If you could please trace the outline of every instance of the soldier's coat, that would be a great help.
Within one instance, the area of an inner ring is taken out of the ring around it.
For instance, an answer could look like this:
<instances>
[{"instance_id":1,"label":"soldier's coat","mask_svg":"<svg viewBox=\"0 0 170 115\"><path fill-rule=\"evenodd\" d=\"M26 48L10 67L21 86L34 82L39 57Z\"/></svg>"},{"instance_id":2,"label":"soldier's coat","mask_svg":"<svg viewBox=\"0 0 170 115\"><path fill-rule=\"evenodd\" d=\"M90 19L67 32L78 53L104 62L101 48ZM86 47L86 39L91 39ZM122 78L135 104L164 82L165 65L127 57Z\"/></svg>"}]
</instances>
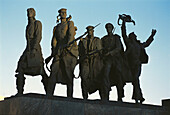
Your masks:
<instances>
[{"instance_id":1,"label":"soldier's coat","mask_svg":"<svg viewBox=\"0 0 170 115\"><path fill-rule=\"evenodd\" d=\"M89 59L87 58L83 60L80 64L80 73L81 79L85 80L87 84L86 85L87 89L90 94L95 92L95 91L99 89L99 87L101 80L100 80L101 78L100 73L103 66L103 64L102 60L100 56L100 53L95 53L97 54L91 55ZM87 49L87 43L88 37L81 39L81 41L79 43L79 54L80 58L87 54L88 53L95 50L99 50L102 49L102 44L100 39L96 37L95 37L92 39L90 39L89 50L90 51L87 51L88 47Z\"/></svg>"},{"instance_id":2,"label":"soldier's coat","mask_svg":"<svg viewBox=\"0 0 170 115\"><path fill-rule=\"evenodd\" d=\"M50 76L52 77L56 77L56 82L59 83L66 84L71 83L74 77L74 69L76 65L78 54L78 47L76 42L69 47L67 48L62 48L63 45L67 44L75 39L74 37L76 33L75 34L75 29L73 21L65 21L67 22L57 24L54 28L53 31L53 35L51 44L52 46L52 52L54 56L54 58L51 67L52 68L52 72L58 71L57 75L55 76ZM70 73L71 75L66 74L66 73ZM55 68L58 69L60 70L55 70ZM55 67L56 66L58 67Z\"/></svg>"},{"instance_id":3,"label":"soldier's coat","mask_svg":"<svg viewBox=\"0 0 170 115\"><path fill-rule=\"evenodd\" d=\"M32 75L32 76L41 74L41 72L44 64L43 60L44 61L42 54L40 43L42 38L42 25L40 21L36 20L33 20L29 23L28 24L26 28L26 36L27 44L26 48L23 53L19 60L18 65L16 72L18 72L22 69L23 72L24 70L24 73L28 75ZM31 58L30 54L32 50L33 50L37 51L35 52L35 56L32 57L33 62L35 60L34 64L33 65L29 63L31 59L29 58ZM37 65L37 66L35 65L36 63Z\"/></svg>"}]
</instances>

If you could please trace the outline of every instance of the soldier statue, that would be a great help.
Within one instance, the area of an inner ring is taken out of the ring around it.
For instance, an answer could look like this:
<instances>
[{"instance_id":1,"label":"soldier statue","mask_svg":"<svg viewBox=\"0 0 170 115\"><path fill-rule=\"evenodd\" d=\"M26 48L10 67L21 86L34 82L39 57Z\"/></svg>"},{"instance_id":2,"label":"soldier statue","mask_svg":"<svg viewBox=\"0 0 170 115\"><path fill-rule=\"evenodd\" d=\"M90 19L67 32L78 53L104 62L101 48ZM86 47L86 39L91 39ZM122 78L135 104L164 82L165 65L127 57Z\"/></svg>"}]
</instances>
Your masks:
<instances>
[{"instance_id":1,"label":"soldier statue","mask_svg":"<svg viewBox=\"0 0 170 115\"><path fill-rule=\"evenodd\" d=\"M156 33L156 30L152 29L152 32L150 36L146 41L146 42L141 43L138 39L137 41L137 37L134 32L130 33L127 37L126 32L126 27L125 23L127 22L123 17L122 22L123 20L121 28L122 34L123 39L126 46L125 57L126 55L127 59L131 73L132 77L133 90L133 94L132 99L134 99L136 103L143 103L144 100L141 88L140 89L140 84L139 77L141 73L141 68L142 64L144 64L148 63L148 55L146 53L145 48L149 46L152 42L154 40L153 38Z\"/></svg>"},{"instance_id":2,"label":"soldier statue","mask_svg":"<svg viewBox=\"0 0 170 115\"><path fill-rule=\"evenodd\" d=\"M24 90L25 79L24 74L33 76L40 75L42 76L42 82L44 86L45 91L47 91L48 79L48 77L44 69L44 60L42 56L41 48L40 44L42 37L42 26L41 22L35 19L36 12L35 11L33 8L29 8L28 10L27 8L28 24L26 28L26 35L27 45L25 50L20 58L18 62L18 65L16 71L17 74L15 75L16 77L16 81L17 91L18 91L17 95L22 95Z\"/></svg>"},{"instance_id":3,"label":"soldier statue","mask_svg":"<svg viewBox=\"0 0 170 115\"><path fill-rule=\"evenodd\" d=\"M51 43L52 48L50 49L52 50L51 57L53 57L53 59L51 67L51 71L49 79L49 85L47 94L48 96L52 96L54 92L56 83L60 83L66 85L67 85L67 97L72 98L73 96L73 86L74 70L77 62L78 52L78 47L76 42L68 46L67 45L72 41L75 39L75 29L73 21L70 21L70 17L68 18L66 18L67 14L67 9L63 8L59 10L58 9L59 16L58 23L60 19L62 21L56 25L53 30L53 35ZM66 46L68 47L65 47Z\"/></svg>"},{"instance_id":4,"label":"soldier statue","mask_svg":"<svg viewBox=\"0 0 170 115\"><path fill-rule=\"evenodd\" d=\"M103 84L102 88L103 100L109 100L109 92L111 88L111 86L115 86L114 85L117 87L118 97L118 101L122 101L122 99L124 96L124 92L123 87L124 85L122 79L122 73L121 75L122 69L121 71L122 67L121 68L122 61L121 53L123 53L123 46L120 39L120 36L116 34L113 34L113 31L114 27L111 23L107 23L105 26L107 33L101 40L102 40L103 52L103 60L104 64L103 71L103 81L102 79Z\"/></svg>"},{"instance_id":5,"label":"soldier statue","mask_svg":"<svg viewBox=\"0 0 170 115\"><path fill-rule=\"evenodd\" d=\"M84 38L81 39L79 43L79 57L81 61L80 64L80 72L81 80L82 94L84 99L88 99L88 94L91 94L95 92L95 91L100 89L100 78L99 73L100 73L103 66L103 64L101 58L101 53L100 51L102 48L101 38L100 40L99 38L94 36L94 28L93 26L89 26L85 29L87 29L87 33L88 35Z\"/></svg>"}]
</instances>

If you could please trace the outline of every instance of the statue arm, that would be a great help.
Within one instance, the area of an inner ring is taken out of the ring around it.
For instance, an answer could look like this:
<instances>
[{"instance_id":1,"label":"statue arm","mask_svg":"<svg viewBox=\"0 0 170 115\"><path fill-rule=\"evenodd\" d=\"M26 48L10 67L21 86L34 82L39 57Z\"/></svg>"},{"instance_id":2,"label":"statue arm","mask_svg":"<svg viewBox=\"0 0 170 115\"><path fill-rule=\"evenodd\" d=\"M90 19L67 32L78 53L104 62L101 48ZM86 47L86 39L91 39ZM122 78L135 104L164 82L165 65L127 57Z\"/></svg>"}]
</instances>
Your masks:
<instances>
[{"instance_id":1,"label":"statue arm","mask_svg":"<svg viewBox=\"0 0 170 115\"><path fill-rule=\"evenodd\" d=\"M129 42L128 39L126 32L126 28L125 21L123 21L121 28L123 40L127 48L128 45L129 47L129 43L127 42Z\"/></svg>"},{"instance_id":2,"label":"statue arm","mask_svg":"<svg viewBox=\"0 0 170 115\"><path fill-rule=\"evenodd\" d=\"M37 47L39 47L40 42L42 38L42 25L40 21L35 21L35 27L34 40L33 49L37 49Z\"/></svg>"},{"instance_id":3,"label":"statue arm","mask_svg":"<svg viewBox=\"0 0 170 115\"><path fill-rule=\"evenodd\" d=\"M102 46L104 49L103 51L102 49L102 54L103 54L107 53L105 51L106 46L105 45L105 41L104 43L105 36L101 38Z\"/></svg>"},{"instance_id":4,"label":"statue arm","mask_svg":"<svg viewBox=\"0 0 170 115\"><path fill-rule=\"evenodd\" d=\"M98 39L98 42L97 49L100 50L102 49L102 43L101 39Z\"/></svg>"},{"instance_id":5,"label":"statue arm","mask_svg":"<svg viewBox=\"0 0 170 115\"><path fill-rule=\"evenodd\" d=\"M83 41L82 43L81 39L78 45L79 56L82 57L83 55L83 50L82 52L83 45ZM84 55L85 55L85 54L84 53Z\"/></svg>"},{"instance_id":6,"label":"statue arm","mask_svg":"<svg viewBox=\"0 0 170 115\"><path fill-rule=\"evenodd\" d=\"M55 51L57 43L56 34L55 36L56 32L55 34L56 27L54 27L53 32L53 36L51 42L51 47L52 55L56 54L55 53Z\"/></svg>"},{"instance_id":7,"label":"statue arm","mask_svg":"<svg viewBox=\"0 0 170 115\"><path fill-rule=\"evenodd\" d=\"M74 23L73 21L69 21L68 24L68 40L67 44L68 44L76 38L74 38L75 34L75 30Z\"/></svg>"},{"instance_id":8,"label":"statue arm","mask_svg":"<svg viewBox=\"0 0 170 115\"><path fill-rule=\"evenodd\" d=\"M146 48L147 47L153 42L154 38L153 38L156 33L156 30L152 30L152 32L148 39L147 38L146 42L142 43L143 47Z\"/></svg>"},{"instance_id":9,"label":"statue arm","mask_svg":"<svg viewBox=\"0 0 170 115\"><path fill-rule=\"evenodd\" d=\"M98 39L97 48L98 51L99 49L99 55L102 56L102 51L103 53L102 48L103 48L102 44L102 40L100 39Z\"/></svg>"},{"instance_id":10,"label":"statue arm","mask_svg":"<svg viewBox=\"0 0 170 115\"><path fill-rule=\"evenodd\" d=\"M122 48L121 43L120 36L116 36L115 40L116 38L116 48L111 51L110 54L113 56L121 51Z\"/></svg>"}]
</instances>

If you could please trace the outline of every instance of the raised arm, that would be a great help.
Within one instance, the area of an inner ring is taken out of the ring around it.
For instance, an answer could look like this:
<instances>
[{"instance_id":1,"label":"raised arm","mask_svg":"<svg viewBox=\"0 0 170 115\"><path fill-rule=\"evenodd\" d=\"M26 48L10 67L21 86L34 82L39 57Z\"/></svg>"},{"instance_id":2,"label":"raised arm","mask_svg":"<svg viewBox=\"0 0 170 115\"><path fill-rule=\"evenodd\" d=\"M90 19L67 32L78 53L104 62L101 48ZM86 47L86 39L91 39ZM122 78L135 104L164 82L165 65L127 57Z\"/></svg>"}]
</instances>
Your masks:
<instances>
[{"instance_id":1,"label":"raised arm","mask_svg":"<svg viewBox=\"0 0 170 115\"><path fill-rule=\"evenodd\" d=\"M149 46L152 42L154 40L153 36L154 37L156 33L156 30L152 29L151 35L149 37L146 41L147 42L142 43L143 47L145 48Z\"/></svg>"},{"instance_id":2,"label":"raised arm","mask_svg":"<svg viewBox=\"0 0 170 115\"><path fill-rule=\"evenodd\" d=\"M121 28L123 40L126 46L130 45L128 43L128 38L126 32L126 28L125 21L123 21L122 24Z\"/></svg>"}]
</instances>

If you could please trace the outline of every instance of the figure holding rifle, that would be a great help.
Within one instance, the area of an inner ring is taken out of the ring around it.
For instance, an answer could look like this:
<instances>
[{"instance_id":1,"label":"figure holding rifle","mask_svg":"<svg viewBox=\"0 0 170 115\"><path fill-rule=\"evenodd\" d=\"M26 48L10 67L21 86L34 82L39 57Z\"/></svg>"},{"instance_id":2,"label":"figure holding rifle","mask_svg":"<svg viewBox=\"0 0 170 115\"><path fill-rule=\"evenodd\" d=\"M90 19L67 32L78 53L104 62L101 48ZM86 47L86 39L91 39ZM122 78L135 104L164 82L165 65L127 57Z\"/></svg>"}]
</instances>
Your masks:
<instances>
[{"instance_id":1,"label":"figure holding rifle","mask_svg":"<svg viewBox=\"0 0 170 115\"><path fill-rule=\"evenodd\" d=\"M74 70L77 62L78 52L78 47L76 42L67 47L63 47L66 45L64 44L68 44L75 39L74 37L76 33L74 32L76 31L75 28L73 21L70 21L71 17L67 18L66 19L67 14L67 12L66 14L67 9L63 8L59 10L58 9L59 17L58 22L61 21L61 22L54 27L53 31L53 35L51 44L52 48L51 49L52 51L51 56L46 59L46 64L53 56L53 59L51 67L51 71L49 81L49 85L47 94L48 96L52 96L54 92L55 86L56 83L60 83L66 85L67 85L67 97L68 97L72 98L73 94L73 86Z\"/></svg>"},{"instance_id":2,"label":"figure holding rifle","mask_svg":"<svg viewBox=\"0 0 170 115\"><path fill-rule=\"evenodd\" d=\"M103 64L101 58L101 52L102 46L101 39L98 39L100 38L94 36L94 28L95 27L91 26L86 27L88 35L85 38L81 39L79 43L79 58L80 58L78 63L81 65L79 65L80 71L81 83L82 91L82 95L84 99L88 99L88 94L92 94L93 93L97 90L99 90L100 93L100 75L99 75L103 66Z\"/></svg>"},{"instance_id":3,"label":"figure holding rifle","mask_svg":"<svg viewBox=\"0 0 170 115\"><path fill-rule=\"evenodd\" d=\"M114 27L111 23L107 23L105 26L107 33L108 34L103 37L102 38L102 45L104 50L103 51L103 59L104 65L103 69L102 92L102 100L109 100L109 93L111 89L112 86L116 86L117 90L118 97L118 101L122 101L123 96L124 98L124 94L123 85L124 87L122 76L122 57L121 53L123 53L123 46L120 39L120 36L116 34L113 34Z\"/></svg>"}]
</instances>

